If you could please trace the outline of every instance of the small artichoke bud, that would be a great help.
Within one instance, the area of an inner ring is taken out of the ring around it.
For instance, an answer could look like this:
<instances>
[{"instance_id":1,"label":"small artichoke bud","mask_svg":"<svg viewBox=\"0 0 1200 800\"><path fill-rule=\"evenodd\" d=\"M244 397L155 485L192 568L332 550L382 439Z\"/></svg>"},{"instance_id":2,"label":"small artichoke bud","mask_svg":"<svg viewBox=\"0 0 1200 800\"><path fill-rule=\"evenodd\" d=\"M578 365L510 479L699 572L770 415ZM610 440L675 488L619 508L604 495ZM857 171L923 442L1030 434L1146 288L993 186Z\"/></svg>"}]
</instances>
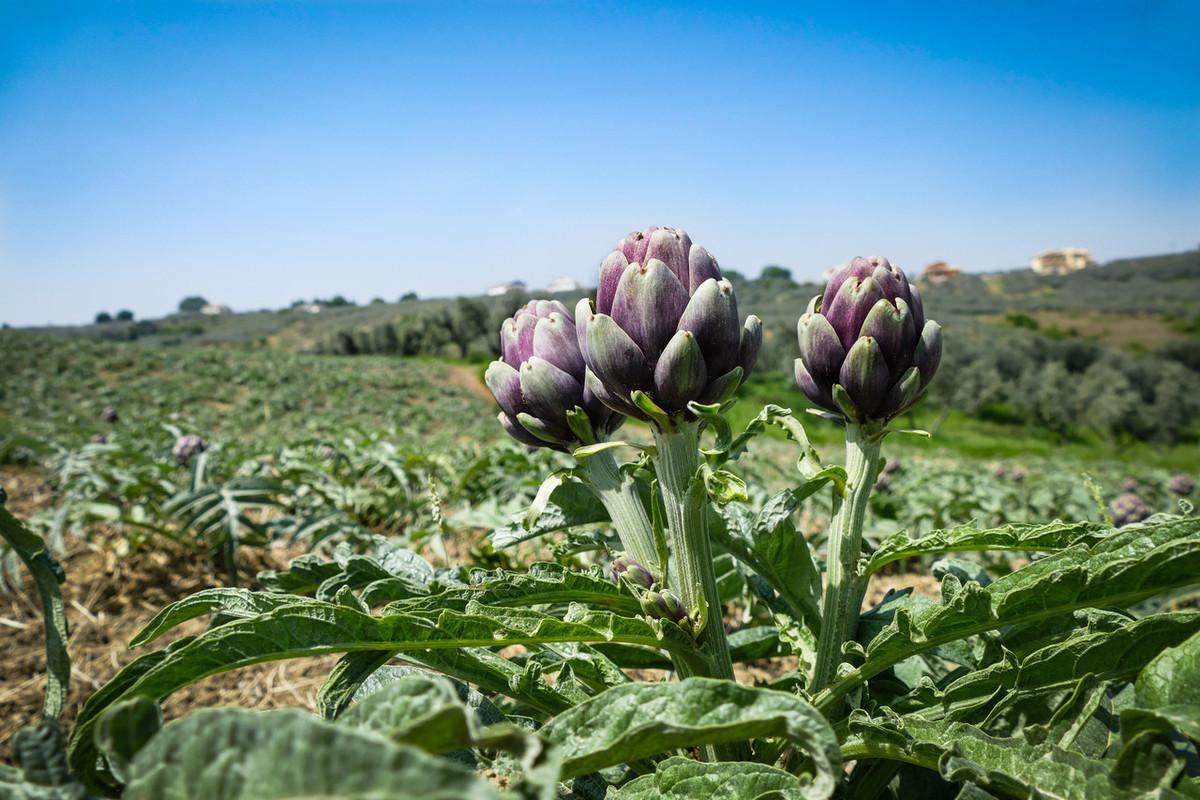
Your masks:
<instances>
[{"instance_id":1,"label":"small artichoke bud","mask_svg":"<svg viewBox=\"0 0 1200 800\"><path fill-rule=\"evenodd\" d=\"M753 370L762 340L762 323L755 315L741 321L733 287L721 274L717 261L679 229L653 227L627 235L602 263L595 303L585 297L576 307L575 318L582 353L589 373L588 383L602 402L619 413L645 420L652 419L645 408L634 402L634 392L642 392L666 415L688 417L688 402L719 403L729 398Z\"/></svg>"},{"instance_id":2,"label":"small artichoke bud","mask_svg":"<svg viewBox=\"0 0 1200 800\"><path fill-rule=\"evenodd\" d=\"M1131 492L1136 493L1139 488L1139 485L1137 480L1133 478L1128 478L1123 481L1122 488L1124 492Z\"/></svg>"},{"instance_id":3,"label":"small artichoke bud","mask_svg":"<svg viewBox=\"0 0 1200 800\"><path fill-rule=\"evenodd\" d=\"M187 465L194 456L208 449L208 445L200 436L193 434L188 434L179 437L174 445L172 453L175 461L181 465Z\"/></svg>"},{"instance_id":4,"label":"small artichoke bud","mask_svg":"<svg viewBox=\"0 0 1200 800\"><path fill-rule=\"evenodd\" d=\"M512 437L529 446L569 451L579 444L588 444L605 439L623 423L624 417L602 404L586 379L586 371L574 319L566 307L559 301L533 300L520 309L501 327L501 358L488 366L485 381L501 409L499 417L502 426Z\"/></svg>"},{"instance_id":5,"label":"small artichoke bud","mask_svg":"<svg viewBox=\"0 0 1200 800\"><path fill-rule=\"evenodd\" d=\"M1191 475L1184 473L1180 473L1172 476L1169 480L1167 486L1168 490L1173 493L1185 497L1189 496L1196 490L1196 481Z\"/></svg>"},{"instance_id":6,"label":"small artichoke bud","mask_svg":"<svg viewBox=\"0 0 1200 800\"><path fill-rule=\"evenodd\" d=\"M999 480L1005 479L1008 475L1008 469L1007 465L1000 463L995 466L993 470L993 477Z\"/></svg>"},{"instance_id":7,"label":"small artichoke bud","mask_svg":"<svg viewBox=\"0 0 1200 800\"><path fill-rule=\"evenodd\" d=\"M679 597L669 590L664 589L660 592L648 591L642 596L641 603L643 612L652 619L670 620L686 630L692 630L692 621L685 609Z\"/></svg>"},{"instance_id":8,"label":"small artichoke bud","mask_svg":"<svg viewBox=\"0 0 1200 800\"><path fill-rule=\"evenodd\" d=\"M622 556L612 560L611 569L614 581L619 585L622 578L634 585L648 590L653 588L657 581L654 575L641 564L633 559Z\"/></svg>"},{"instance_id":9,"label":"small artichoke bud","mask_svg":"<svg viewBox=\"0 0 1200 800\"><path fill-rule=\"evenodd\" d=\"M1017 466L1012 469L1009 476L1012 481L1019 484L1023 483L1028 478L1028 472L1023 466Z\"/></svg>"},{"instance_id":10,"label":"small artichoke bud","mask_svg":"<svg viewBox=\"0 0 1200 800\"><path fill-rule=\"evenodd\" d=\"M1139 496L1131 492L1126 492L1114 499L1108 508L1115 527L1120 527L1142 521L1151 515L1151 511Z\"/></svg>"},{"instance_id":11,"label":"small artichoke bud","mask_svg":"<svg viewBox=\"0 0 1200 800\"><path fill-rule=\"evenodd\" d=\"M894 456L887 459L882 469L882 473L885 475L891 475L899 471L902 466L901 460L897 457Z\"/></svg>"},{"instance_id":12,"label":"small artichoke bud","mask_svg":"<svg viewBox=\"0 0 1200 800\"><path fill-rule=\"evenodd\" d=\"M106 444L108 440L106 434L96 434L91 437L91 442L95 444Z\"/></svg>"},{"instance_id":13,"label":"small artichoke bud","mask_svg":"<svg viewBox=\"0 0 1200 800\"><path fill-rule=\"evenodd\" d=\"M885 472L881 472L874 485L874 491L885 492L890 488L890 483L891 479L889 474Z\"/></svg>"},{"instance_id":14,"label":"small artichoke bud","mask_svg":"<svg viewBox=\"0 0 1200 800\"><path fill-rule=\"evenodd\" d=\"M795 361L796 383L812 403L857 423L888 420L911 407L932 380L940 361L942 347L940 325L925 318L922 300L915 286L910 285L903 271L882 257L858 258L835 269L823 294L814 299L798 324L800 358Z\"/></svg>"},{"instance_id":15,"label":"small artichoke bud","mask_svg":"<svg viewBox=\"0 0 1200 800\"><path fill-rule=\"evenodd\" d=\"M322 444L317 447L317 456L324 460L331 460L335 458L337 454L336 450L333 446L326 444Z\"/></svg>"},{"instance_id":16,"label":"small artichoke bud","mask_svg":"<svg viewBox=\"0 0 1200 800\"><path fill-rule=\"evenodd\" d=\"M113 406L110 405L105 407L101 413L101 418L105 423L114 424L119 420L119 415L117 411Z\"/></svg>"}]
</instances>

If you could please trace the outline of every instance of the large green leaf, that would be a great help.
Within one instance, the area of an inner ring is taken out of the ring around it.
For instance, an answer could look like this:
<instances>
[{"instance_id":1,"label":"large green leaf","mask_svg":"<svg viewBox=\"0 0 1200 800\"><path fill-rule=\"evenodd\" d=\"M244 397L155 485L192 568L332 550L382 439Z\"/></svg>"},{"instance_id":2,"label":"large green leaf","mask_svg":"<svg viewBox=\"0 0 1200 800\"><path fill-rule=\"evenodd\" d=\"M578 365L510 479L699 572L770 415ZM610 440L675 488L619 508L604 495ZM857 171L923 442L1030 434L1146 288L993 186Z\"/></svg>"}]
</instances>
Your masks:
<instances>
[{"instance_id":1,"label":"large green leaf","mask_svg":"<svg viewBox=\"0 0 1200 800\"><path fill-rule=\"evenodd\" d=\"M574 602L634 614L640 613L640 606L632 595L602 575L598 567L583 573L549 561L530 564L527 572L498 571L476 573L468 585L450 587L441 592L392 604L388 610L434 610L444 608L462 608L469 601L498 606L562 605Z\"/></svg>"},{"instance_id":2,"label":"large green leaf","mask_svg":"<svg viewBox=\"0 0 1200 800\"><path fill-rule=\"evenodd\" d=\"M493 548L502 549L551 533L585 525L609 522L610 517L593 489L577 480L561 474L552 476L545 482L528 510L516 516L512 524L494 531L491 535Z\"/></svg>"},{"instance_id":3,"label":"large green leaf","mask_svg":"<svg viewBox=\"0 0 1200 800\"><path fill-rule=\"evenodd\" d=\"M893 705L895 710L926 718L983 723L997 696L1003 693L1006 699L1026 695L1044 696L1049 692L1070 691L1084 676L1091 675L1102 681L1132 680L1163 649L1178 644L1200 629L1200 612L1156 614L1139 620L1128 621L1121 629L1096 631L1084 629L1020 658L1009 652L1005 658L982 669L971 671L938 690L928 683Z\"/></svg>"},{"instance_id":4,"label":"large green leaf","mask_svg":"<svg viewBox=\"0 0 1200 800\"><path fill-rule=\"evenodd\" d=\"M123 800L214 800L313 800L349 800L353 798L389 800L498 800L500 793L459 764L427 755L415 748L389 742L384 737L325 722L298 710L255 712L233 709L202 709L168 725L141 750L129 766L129 780Z\"/></svg>"},{"instance_id":5,"label":"large green leaf","mask_svg":"<svg viewBox=\"0 0 1200 800\"><path fill-rule=\"evenodd\" d=\"M901 608L892 620L866 647L866 663L840 676L813 700L819 708L828 709L847 693L894 664L923 651L951 641L1001 627L1028 623L1068 614L1079 608L1131 605L1162 592L1200 582L1200 518L1171 517L1158 522L1126 527L1090 547L1080 544L1037 561L992 583L986 588L972 582L962 585L950 575L942 583L943 602L911 613Z\"/></svg>"},{"instance_id":6,"label":"large green leaf","mask_svg":"<svg viewBox=\"0 0 1200 800\"><path fill-rule=\"evenodd\" d=\"M109 704L125 697L142 696L157 701L204 677L263 662L341 652L370 651L391 653L560 642L618 642L671 650L683 658L695 657L692 642L680 629L572 605L562 619L528 609L501 608L470 603L464 611L445 610L437 613L372 615L349 607L300 598L295 604L282 606L260 616L237 620L209 630L170 651L147 668L139 659L112 679L121 689L98 693L81 711L71 741L72 767L87 782L97 768L92 728L99 713ZM125 677L131 669L137 677Z\"/></svg>"},{"instance_id":7,"label":"large green leaf","mask_svg":"<svg viewBox=\"0 0 1200 800\"><path fill-rule=\"evenodd\" d=\"M821 578L813 560L808 542L792 522L793 513L805 499L835 478L827 469L795 489L787 490L772 497L757 515L752 517L745 505L730 503L720 509L723 524L710 526L710 532L726 549L766 580L784 600L796 618L801 619L814 631L820 630L820 610Z\"/></svg>"},{"instance_id":8,"label":"large green leaf","mask_svg":"<svg viewBox=\"0 0 1200 800\"><path fill-rule=\"evenodd\" d=\"M27 529L0 504L0 536L13 550L33 575L42 605L47 655L47 682L43 705L43 718L56 720L60 717L67 698L70 675L70 661L66 646L68 635L64 605L59 586L66 579L62 568L49 552L41 538Z\"/></svg>"},{"instance_id":9,"label":"large green leaf","mask_svg":"<svg viewBox=\"0 0 1200 800\"><path fill-rule=\"evenodd\" d=\"M915 537L902 530L884 540L869 559L866 569L868 575L893 562L915 556L954 552L985 551L1026 551L1055 552L1081 544L1090 546L1098 543L1110 530L1098 523L1056 521L1042 524L1026 523L1011 523L995 528L981 530L971 523L946 530L936 530Z\"/></svg>"},{"instance_id":10,"label":"large green leaf","mask_svg":"<svg viewBox=\"0 0 1200 800\"><path fill-rule=\"evenodd\" d=\"M611 689L557 716L541 730L543 737L561 749L564 776L579 775L616 764L632 762L686 747L747 741L763 737L782 737L811 758L816 770L812 782L814 796L823 798L832 795L841 764L836 738L827 721L809 704L793 695L766 689L750 688L728 681L691 677L679 683L633 683Z\"/></svg>"},{"instance_id":11,"label":"large green leaf","mask_svg":"<svg viewBox=\"0 0 1200 800\"><path fill-rule=\"evenodd\" d=\"M696 797L711 800L808 800L825 797L817 788L780 769L767 765L743 762L726 762L704 763L681 757L672 757L658 764L655 773L637 778L607 795L608 800L691 800Z\"/></svg>"},{"instance_id":12,"label":"large green leaf","mask_svg":"<svg viewBox=\"0 0 1200 800\"><path fill-rule=\"evenodd\" d=\"M1003 796L1060 798L1064 800L1131 800L1144 797L1175 798L1182 796L1167 789L1156 789L1150 794L1120 785L1109 764L1053 745L1032 745L1022 737L993 737L968 724L925 721L911 717L890 716L872 719L862 712L855 712L850 718L850 735L843 740L842 753L846 760L879 758L901 761L938 771L947 781L979 784Z\"/></svg>"},{"instance_id":13,"label":"large green leaf","mask_svg":"<svg viewBox=\"0 0 1200 800\"><path fill-rule=\"evenodd\" d=\"M1136 707L1123 712L1121 717L1123 734L1128 738L1137 730L1175 728L1200 744L1200 632L1176 646L1165 650L1145 667L1137 679L1135 686Z\"/></svg>"}]
</instances>

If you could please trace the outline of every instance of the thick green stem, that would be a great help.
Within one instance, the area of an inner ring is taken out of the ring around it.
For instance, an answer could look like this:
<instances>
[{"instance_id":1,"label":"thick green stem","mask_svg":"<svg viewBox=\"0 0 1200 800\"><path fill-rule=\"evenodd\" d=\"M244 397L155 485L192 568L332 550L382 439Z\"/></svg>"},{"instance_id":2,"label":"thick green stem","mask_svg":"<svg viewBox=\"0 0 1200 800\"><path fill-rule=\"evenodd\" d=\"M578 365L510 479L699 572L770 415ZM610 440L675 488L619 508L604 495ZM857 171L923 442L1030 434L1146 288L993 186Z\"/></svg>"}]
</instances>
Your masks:
<instances>
[{"instance_id":1,"label":"thick green stem","mask_svg":"<svg viewBox=\"0 0 1200 800\"><path fill-rule=\"evenodd\" d=\"M698 626L698 642L710 665L709 677L733 679L732 663L724 627L707 527L707 496L699 471L699 423L683 422L673 432L656 431L656 470L663 501L672 556L671 585Z\"/></svg>"},{"instance_id":2,"label":"thick green stem","mask_svg":"<svg viewBox=\"0 0 1200 800\"><path fill-rule=\"evenodd\" d=\"M630 476L623 474L611 450L602 450L581 460L584 472L604 507L608 512L625 552L656 576L662 576L665 572L659 561L652 524L641 499L638 495L635 480Z\"/></svg>"},{"instance_id":3,"label":"thick green stem","mask_svg":"<svg viewBox=\"0 0 1200 800\"><path fill-rule=\"evenodd\" d=\"M818 644L812 690L822 689L834 679L842 657L842 645L855 634L865 585L857 571L861 548L863 524L871 492L877 478L880 447L880 437L876 431L851 423L846 425L846 463L847 481L845 495L833 518L829 536L821 633Z\"/></svg>"}]
</instances>

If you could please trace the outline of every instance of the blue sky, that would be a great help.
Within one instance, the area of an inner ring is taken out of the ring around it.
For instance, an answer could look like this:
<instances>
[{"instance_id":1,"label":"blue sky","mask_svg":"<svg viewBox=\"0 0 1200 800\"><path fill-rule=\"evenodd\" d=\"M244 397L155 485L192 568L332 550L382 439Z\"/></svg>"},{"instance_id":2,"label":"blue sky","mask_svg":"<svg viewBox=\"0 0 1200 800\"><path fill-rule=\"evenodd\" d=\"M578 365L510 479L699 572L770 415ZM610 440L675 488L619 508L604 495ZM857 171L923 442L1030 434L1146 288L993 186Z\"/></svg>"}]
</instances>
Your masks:
<instances>
[{"instance_id":1,"label":"blue sky","mask_svg":"<svg viewBox=\"0 0 1200 800\"><path fill-rule=\"evenodd\" d=\"M53 3L18 0L0 5L0 320L15 324L85 321L101 309L159 316L192 292L243 310L338 293L357 299L471 292L513 277L536 286L562 274L590 281L601 258L624 232L650 224L684 226L728 267L754 275L766 263L781 263L803 278L857 254L880 253L913 271L938 258L978 271L1018 266L1043 247L1088 246L1099 259L1194 248L1200 241L1200 6L1195 2L747 4L503 3Z\"/></svg>"}]
</instances>

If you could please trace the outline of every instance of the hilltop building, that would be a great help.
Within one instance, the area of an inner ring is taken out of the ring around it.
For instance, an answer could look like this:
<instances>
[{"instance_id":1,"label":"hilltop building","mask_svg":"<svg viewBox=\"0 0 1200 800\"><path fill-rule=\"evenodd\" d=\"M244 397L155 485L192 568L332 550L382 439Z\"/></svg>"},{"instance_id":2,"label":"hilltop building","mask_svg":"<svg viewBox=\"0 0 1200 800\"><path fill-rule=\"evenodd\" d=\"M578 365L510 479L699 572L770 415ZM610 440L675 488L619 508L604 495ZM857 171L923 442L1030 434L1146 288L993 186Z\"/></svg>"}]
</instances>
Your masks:
<instances>
[{"instance_id":1,"label":"hilltop building","mask_svg":"<svg viewBox=\"0 0 1200 800\"><path fill-rule=\"evenodd\" d=\"M578 291L584 288L580 282L573 278L569 277L561 277L553 280L547 285L545 291L548 293L557 293Z\"/></svg>"},{"instance_id":2,"label":"hilltop building","mask_svg":"<svg viewBox=\"0 0 1200 800\"><path fill-rule=\"evenodd\" d=\"M940 284L958 278L961 274L961 269L952 265L945 261L937 261L926 266L922 275L923 280L932 284Z\"/></svg>"},{"instance_id":3,"label":"hilltop building","mask_svg":"<svg viewBox=\"0 0 1200 800\"><path fill-rule=\"evenodd\" d=\"M523 281L513 280L489 287L486 291L486 295L490 297L495 297L502 296L511 292L525 292L527 287Z\"/></svg>"},{"instance_id":4,"label":"hilltop building","mask_svg":"<svg viewBox=\"0 0 1200 800\"><path fill-rule=\"evenodd\" d=\"M200 313L209 316L214 316L231 313L231 309L227 305L221 304L208 303L200 308Z\"/></svg>"},{"instance_id":5,"label":"hilltop building","mask_svg":"<svg viewBox=\"0 0 1200 800\"><path fill-rule=\"evenodd\" d=\"M1083 270L1094 263L1087 248L1063 248L1056 250L1044 250L1036 254L1031 260L1030 265L1032 270L1039 275L1064 275Z\"/></svg>"}]
</instances>

